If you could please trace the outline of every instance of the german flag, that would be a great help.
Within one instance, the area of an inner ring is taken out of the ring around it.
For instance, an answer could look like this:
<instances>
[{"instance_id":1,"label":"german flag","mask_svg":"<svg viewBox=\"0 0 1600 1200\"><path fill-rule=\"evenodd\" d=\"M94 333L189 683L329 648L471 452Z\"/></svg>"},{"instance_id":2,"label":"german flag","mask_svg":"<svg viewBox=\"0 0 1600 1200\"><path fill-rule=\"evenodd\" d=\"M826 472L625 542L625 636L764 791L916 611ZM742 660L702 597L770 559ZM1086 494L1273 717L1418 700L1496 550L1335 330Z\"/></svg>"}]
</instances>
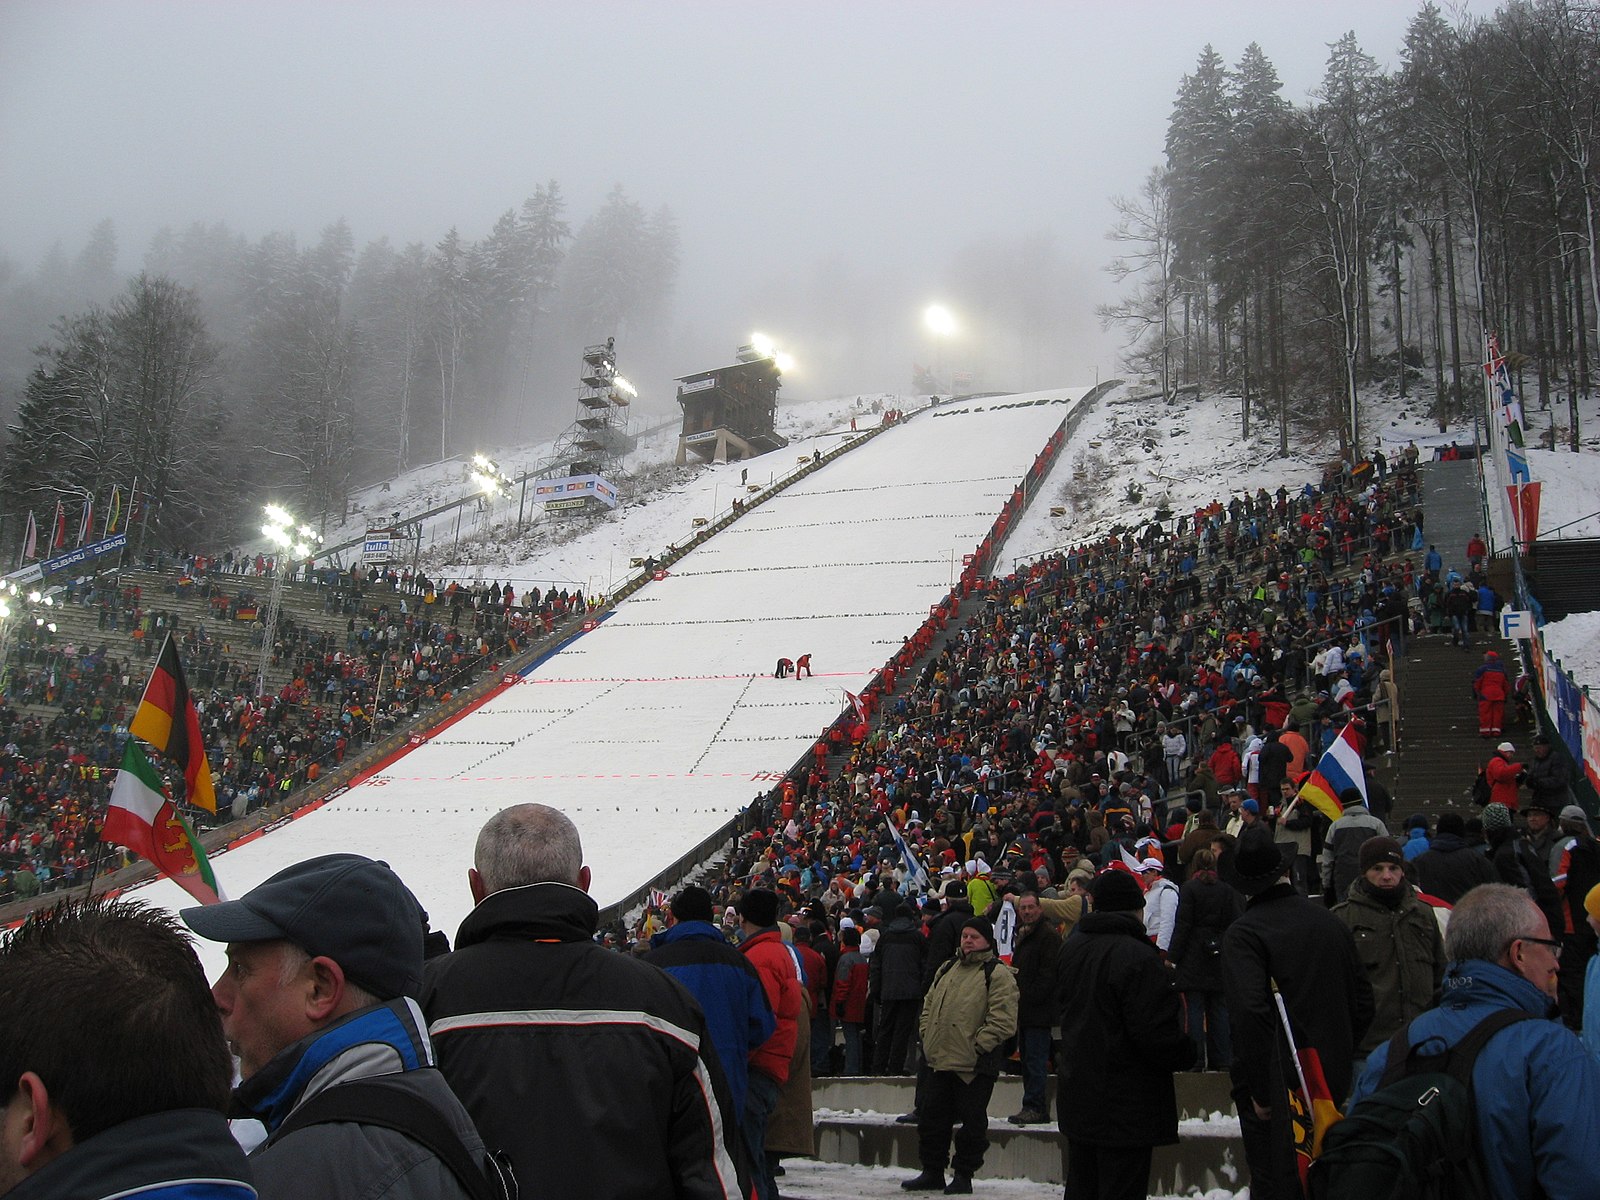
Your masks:
<instances>
[{"instance_id":1,"label":"german flag","mask_svg":"<svg viewBox=\"0 0 1600 1200\"><path fill-rule=\"evenodd\" d=\"M210 768L206 758L196 710L185 681L175 642L169 632L135 715L129 727L131 733L147 742L183 771L187 801L212 812L217 810Z\"/></svg>"}]
</instances>

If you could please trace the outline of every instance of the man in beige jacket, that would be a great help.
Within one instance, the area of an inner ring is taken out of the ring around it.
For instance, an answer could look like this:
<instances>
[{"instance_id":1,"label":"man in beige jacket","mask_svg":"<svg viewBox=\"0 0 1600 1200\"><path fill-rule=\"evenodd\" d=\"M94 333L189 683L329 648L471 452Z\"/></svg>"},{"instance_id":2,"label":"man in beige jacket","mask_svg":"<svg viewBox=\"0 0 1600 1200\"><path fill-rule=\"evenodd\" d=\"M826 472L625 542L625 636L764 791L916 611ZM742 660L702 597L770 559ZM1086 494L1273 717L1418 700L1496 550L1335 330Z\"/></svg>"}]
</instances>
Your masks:
<instances>
[{"instance_id":1,"label":"man in beige jacket","mask_svg":"<svg viewBox=\"0 0 1600 1200\"><path fill-rule=\"evenodd\" d=\"M1001 1065L1002 1044L1016 1032L1019 991L1013 970L996 958L993 928L986 919L974 916L963 923L957 956L939 969L924 1000L919 1031L930 1078L917 1108L921 1174L902 1183L905 1190L971 1194L971 1178L980 1167L989 1143L987 1105ZM959 1120L961 1128L954 1136L953 1177L947 1187L943 1171L949 1156L952 1131Z\"/></svg>"}]
</instances>

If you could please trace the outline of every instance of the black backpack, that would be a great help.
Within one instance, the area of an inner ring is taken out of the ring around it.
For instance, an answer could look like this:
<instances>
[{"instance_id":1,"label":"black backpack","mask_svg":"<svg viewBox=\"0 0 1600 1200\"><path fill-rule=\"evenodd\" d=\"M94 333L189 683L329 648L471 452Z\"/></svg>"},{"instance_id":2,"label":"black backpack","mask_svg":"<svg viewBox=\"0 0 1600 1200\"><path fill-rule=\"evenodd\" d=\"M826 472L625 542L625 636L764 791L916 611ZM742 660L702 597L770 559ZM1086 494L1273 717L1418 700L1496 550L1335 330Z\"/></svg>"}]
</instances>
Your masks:
<instances>
[{"instance_id":1,"label":"black backpack","mask_svg":"<svg viewBox=\"0 0 1600 1200\"><path fill-rule=\"evenodd\" d=\"M1386 1069L1376 1091L1361 1100L1325 1134L1321 1155L1311 1165L1308 1181L1311 1200L1493 1200L1478 1151L1479 1134L1472 1078L1476 1058L1490 1039L1506 1027L1533 1017L1522 1011L1499 1010L1480 1021L1453 1047L1438 1055L1426 1055L1408 1047L1408 1027L1403 1027L1389 1043Z\"/></svg>"},{"instance_id":2,"label":"black backpack","mask_svg":"<svg viewBox=\"0 0 1600 1200\"><path fill-rule=\"evenodd\" d=\"M387 1086L378 1077L330 1087L299 1106L274 1132L274 1140L312 1124L351 1123L389 1128L426 1147L455 1176L472 1200L518 1200L518 1188L509 1156L501 1151L487 1151L486 1165L480 1164L437 1109L417 1094Z\"/></svg>"}]
</instances>

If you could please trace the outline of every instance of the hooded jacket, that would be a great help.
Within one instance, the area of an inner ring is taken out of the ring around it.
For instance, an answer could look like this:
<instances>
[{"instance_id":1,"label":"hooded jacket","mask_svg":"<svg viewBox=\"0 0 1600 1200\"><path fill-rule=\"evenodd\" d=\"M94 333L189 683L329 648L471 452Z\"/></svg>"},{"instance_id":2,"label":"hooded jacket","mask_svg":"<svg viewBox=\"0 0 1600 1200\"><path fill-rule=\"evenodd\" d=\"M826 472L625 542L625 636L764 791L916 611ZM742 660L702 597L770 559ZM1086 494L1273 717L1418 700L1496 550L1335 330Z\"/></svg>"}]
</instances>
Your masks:
<instances>
[{"instance_id":1,"label":"hooded jacket","mask_svg":"<svg viewBox=\"0 0 1600 1200\"><path fill-rule=\"evenodd\" d=\"M776 1019L775 1032L751 1054L749 1061L751 1067L762 1071L781 1085L787 1082L798 1036L798 1026L801 1019L809 1020L805 1013L804 989L798 961L785 946L779 928L770 928L746 938L739 949L757 970L769 1004Z\"/></svg>"},{"instance_id":2,"label":"hooded jacket","mask_svg":"<svg viewBox=\"0 0 1600 1200\"><path fill-rule=\"evenodd\" d=\"M1600 1139L1600 1077L1574 1034L1550 1018L1554 1006L1546 995L1521 975L1483 959L1450 963L1444 982L1441 1005L1409 1023L1407 1043L1434 1054L1458 1043L1478 1022L1498 1009L1518 1009L1540 1019L1521 1021L1497 1033L1478 1056L1473 1073L1480 1153L1491 1195L1509 1200L1526 1200L1536 1195L1535 1183L1549 1200L1587 1200L1600 1194L1600 1160L1593 1152ZM1349 1108L1376 1089L1387 1065L1387 1047L1380 1047L1371 1057L1352 1094Z\"/></svg>"},{"instance_id":3,"label":"hooded jacket","mask_svg":"<svg viewBox=\"0 0 1600 1200\"><path fill-rule=\"evenodd\" d=\"M593 944L599 908L584 891L563 883L541 883L492 892L469 914L458 932L455 952L426 962L422 1000L440 1065L490 1145L511 1155L524 1198L587 1195L639 1200L663 1195L731 1200L740 1194L736 1121L700 1006L683 986L658 968Z\"/></svg>"}]
</instances>

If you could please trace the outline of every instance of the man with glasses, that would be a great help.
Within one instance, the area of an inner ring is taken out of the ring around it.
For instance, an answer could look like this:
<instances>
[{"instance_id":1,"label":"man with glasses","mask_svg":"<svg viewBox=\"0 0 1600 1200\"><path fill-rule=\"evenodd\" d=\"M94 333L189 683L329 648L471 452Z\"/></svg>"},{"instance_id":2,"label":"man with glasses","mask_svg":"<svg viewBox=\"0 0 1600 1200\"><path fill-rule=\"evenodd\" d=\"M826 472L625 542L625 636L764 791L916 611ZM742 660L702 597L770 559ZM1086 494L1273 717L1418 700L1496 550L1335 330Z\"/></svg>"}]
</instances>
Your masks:
<instances>
[{"instance_id":1,"label":"man with glasses","mask_svg":"<svg viewBox=\"0 0 1600 1200\"><path fill-rule=\"evenodd\" d=\"M1504 1009L1528 1015L1494 1034L1478 1056L1472 1073L1480 1149L1491 1195L1523 1198L1541 1193L1552 1200L1600 1196L1600 1161L1592 1152L1600 1137L1600 1076L1575 1035L1553 1019L1562 945L1551 933L1546 919L1524 890L1501 884L1485 884L1471 890L1454 909L1446 937L1447 968L1441 1005L1408 1024L1406 1044L1424 1054L1439 1054L1458 1043L1485 1018ZM1379 1088L1387 1065L1389 1046L1374 1051L1352 1094L1350 1107Z\"/></svg>"}]
</instances>

